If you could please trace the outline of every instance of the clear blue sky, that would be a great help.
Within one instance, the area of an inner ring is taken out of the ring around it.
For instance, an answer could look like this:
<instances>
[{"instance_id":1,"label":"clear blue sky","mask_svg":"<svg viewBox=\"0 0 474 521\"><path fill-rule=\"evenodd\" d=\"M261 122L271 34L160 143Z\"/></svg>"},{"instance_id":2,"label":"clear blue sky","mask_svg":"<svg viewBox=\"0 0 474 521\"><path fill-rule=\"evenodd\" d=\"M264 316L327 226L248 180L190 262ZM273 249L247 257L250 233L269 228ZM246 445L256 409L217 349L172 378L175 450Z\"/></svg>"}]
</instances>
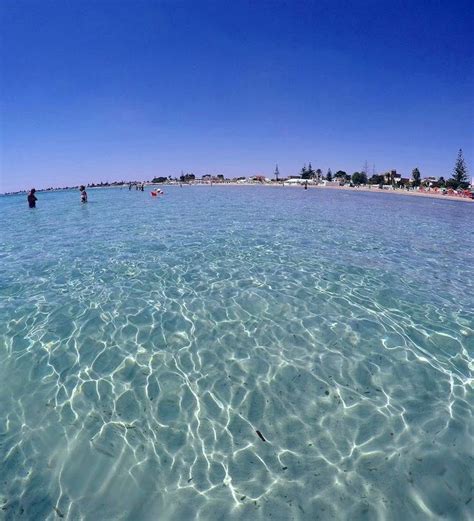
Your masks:
<instances>
[{"instance_id":1,"label":"clear blue sky","mask_svg":"<svg viewBox=\"0 0 474 521\"><path fill-rule=\"evenodd\" d=\"M93 1L3 0L1 4L1 191L122 179L149 179L156 175L179 175L181 170L198 174L223 173L228 177L261 173L271 176L277 162L282 176L297 173L305 162L312 161L313 168L353 171L361 169L365 159L379 171L395 168L405 176L417 165L424 176L450 176L458 149L462 147L473 176L474 98L474 5L473 1L383 1L238 1Z\"/></svg>"}]
</instances>

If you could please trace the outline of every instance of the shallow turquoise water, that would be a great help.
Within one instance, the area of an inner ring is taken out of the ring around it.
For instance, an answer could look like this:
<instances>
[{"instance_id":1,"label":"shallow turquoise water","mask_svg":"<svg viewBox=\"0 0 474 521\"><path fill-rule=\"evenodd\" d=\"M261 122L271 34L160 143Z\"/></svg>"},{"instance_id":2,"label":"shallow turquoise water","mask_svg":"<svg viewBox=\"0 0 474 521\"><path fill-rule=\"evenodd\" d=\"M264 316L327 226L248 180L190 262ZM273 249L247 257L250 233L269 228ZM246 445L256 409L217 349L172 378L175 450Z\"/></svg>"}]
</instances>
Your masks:
<instances>
[{"instance_id":1,"label":"shallow turquoise water","mask_svg":"<svg viewBox=\"0 0 474 521\"><path fill-rule=\"evenodd\" d=\"M474 205L380 194L318 190L218 187L168 187L164 197L156 201L147 193L117 189L89 191L90 204L80 206L78 192L39 194L38 209L29 211L24 197L0 197L0 519L141 520L199 520L473 519L472 481L474 428L472 419L474 330L473 225Z\"/></svg>"}]
</instances>

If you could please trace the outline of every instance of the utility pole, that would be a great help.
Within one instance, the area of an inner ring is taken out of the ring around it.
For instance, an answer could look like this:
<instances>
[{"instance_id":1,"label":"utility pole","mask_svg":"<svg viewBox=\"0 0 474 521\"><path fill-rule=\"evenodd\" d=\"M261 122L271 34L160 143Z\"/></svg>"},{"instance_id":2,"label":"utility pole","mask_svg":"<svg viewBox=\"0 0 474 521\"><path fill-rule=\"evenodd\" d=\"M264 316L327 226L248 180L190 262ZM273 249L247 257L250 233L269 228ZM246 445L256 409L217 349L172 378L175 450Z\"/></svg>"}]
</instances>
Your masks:
<instances>
[{"instance_id":1,"label":"utility pole","mask_svg":"<svg viewBox=\"0 0 474 521\"><path fill-rule=\"evenodd\" d=\"M276 166L274 174L277 182L278 182L279 178L279 171L278 164L276 164Z\"/></svg>"},{"instance_id":2,"label":"utility pole","mask_svg":"<svg viewBox=\"0 0 474 521\"><path fill-rule=\"evenodd\" d=\"M367 160L366 160L363 167L363 174L364 172L367 177L368 177L369 169L368 163Z\"/></svg>"}]
</instances>

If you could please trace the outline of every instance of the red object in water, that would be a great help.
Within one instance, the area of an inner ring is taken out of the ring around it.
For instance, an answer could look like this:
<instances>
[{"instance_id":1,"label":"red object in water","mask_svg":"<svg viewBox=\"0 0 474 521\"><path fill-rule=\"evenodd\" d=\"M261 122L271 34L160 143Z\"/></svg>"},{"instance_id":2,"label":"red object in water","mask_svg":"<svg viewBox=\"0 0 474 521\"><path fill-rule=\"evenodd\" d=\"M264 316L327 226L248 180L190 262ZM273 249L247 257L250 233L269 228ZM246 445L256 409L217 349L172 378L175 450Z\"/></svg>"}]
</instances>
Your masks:
<instances>
[{"instance_id":1,"label":"red object in water","mask_svg":"<svg viewBox=\"0 0 474 521\"><path fill-rule=\"evenodd\" d=\"M152 197L156 197L157 196L157 192L153 191L152 190L151 195Z\"/></svg>"}]
</instances>

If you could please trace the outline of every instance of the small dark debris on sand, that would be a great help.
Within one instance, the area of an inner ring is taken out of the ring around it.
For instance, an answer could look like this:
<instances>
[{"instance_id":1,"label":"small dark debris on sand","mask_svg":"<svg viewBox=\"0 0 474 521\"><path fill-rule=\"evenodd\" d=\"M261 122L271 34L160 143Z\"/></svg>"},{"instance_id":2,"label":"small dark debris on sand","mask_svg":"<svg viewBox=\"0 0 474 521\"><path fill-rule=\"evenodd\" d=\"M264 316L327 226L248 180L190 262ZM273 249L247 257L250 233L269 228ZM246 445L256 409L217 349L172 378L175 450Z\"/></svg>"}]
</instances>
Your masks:
<instances>
[{"instance_id":1,"label":"small dark debris on sand","mask_svg":"<svg viewBox=\"0 0 474 521\"><path fill-rule=\"evenodd\" d=\"M266 442L266 440L262 434L259 430L256 430L256 433L263 442Z\"/></svg>"}]
</instances>

